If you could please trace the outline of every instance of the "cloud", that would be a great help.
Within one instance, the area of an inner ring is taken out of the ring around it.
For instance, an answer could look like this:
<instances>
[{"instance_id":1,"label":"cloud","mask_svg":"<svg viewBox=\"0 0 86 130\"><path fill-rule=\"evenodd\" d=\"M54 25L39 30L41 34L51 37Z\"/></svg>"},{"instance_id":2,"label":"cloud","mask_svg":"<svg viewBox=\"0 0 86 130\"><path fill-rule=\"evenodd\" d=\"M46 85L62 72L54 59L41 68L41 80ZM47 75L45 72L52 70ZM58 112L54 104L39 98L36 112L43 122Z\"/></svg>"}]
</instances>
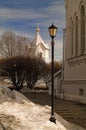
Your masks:
<instances>
[{"instance_id":1,"label":"cloud","mask_svg":"<svg viewBox=\"0 0 86 130\"><path fill-rule=\"evenodd\" d=\"M47 12L52 15L53 14L59 14L63 15L64 13L64 6L62 4L60 5L59 6L57 2L53 2L53 4L47 8L46 9Z\"/></svg>"},{"instance_id":2,"label":"cloud","mask_svg":"<svg viewBox=\"0 0 86 130\"><path fill-rule=\"evenodd\" d=\"M25 9L27 10L23 9L11 9L7 8L3 8L1 9L0 10L0 16L1 18L10 19L28 19L37 18L41 17L39 18L43 17L45 17L39 13L36 13L36 11L32 9Z\"/></svg>"},{"instance_id":3,"label":"cloud","mask_svg":"<svg viewBox=\"0 0 86 130\"><path fill-rule=\"evenodd\" d=\"M1 26L0 29L0 37L3 33L3 32L7 31L3 28Z\"/></svg>"},{"instance_id":4,"label":"cloud","mask_svg":"<svg viewBox=\"0 0 86 130\"><path fill-rule=\"evenodd\" d=\"M0 27L1 25L0 34L2 34L7 28L7 30L11 29L15 32L22 35L27 36L32 39L34 36L35 29L38 22L41 31L40 33L45 42L46 41L47 41L46 43L50 44L50 38L48 32L48 28L54 21L54 23L58 28L57 34L55 40L55 59L61 58L62 56L62 48L63 38L62 31L65 26L65 18L64 1L62 0L49 0L51 1L47 0L42 1L42 3L41 5L41 1L37 0L38 1L33 0L33 3L32 0L29 1L25 0L26 1L22 0L18 1L19 0L8 0L10 2L1 2L6 4L2 4L5 5L7 4L7 6L1 6L0 4ZM37 6L40 5L39 7ZM32 3L32 7L31 5ZM13 5L13 9L12 7Z\"/></svg>"},{"instance_id":5,"label":"cloud","mask_svg":"<svg viewBox=\"0 0 86 130\"><path fill-rule=\"evenodd\" d=\"M5 7L7 8L3 7L5 8L0 8L0 16L1 20L6 22L7 20L7 22L12 20L12 19L17 21L19 20L23 21L22 20L28 19L26 20L30 21L31 19L32 23L37 23L35 24L39 23L43 26L41 27L48 27L51 23L52 22L53 22L60 28L65 26L64 10L64 5L62 3L63 0L58 1L56 0L52 1L54 2L50 2L51 4L47 6L43 6L42 8L38 7L40 8L35 7L37 8L28 7L30 8L26 9L28 8L24 9L20 9L20 8L18 9L10 7L9 8ZM16 4L20 3L20 2L18 2L15 0L14 4L15 3ZM22 2L24 1L22 1L21 0L21 4L19 5L23 4ZM29 22L27 23L31 24Z\"/></svg>"},{"instance_id":6,"label":"cloud","mask_svg":"<svg viewBox=\"0 0 86 130\"><path fill-rule=\"evenodd\" d=\"M58 4L58 1L53 0L55 1L50 3L52 4L46 7L46 6L41 7L43 8L36 8L38 7L34 8L30 7L25 9L20 9L20 8L18 9L10 7L9 8L5 7L7 8L3 7L5 8L0 8L0 17L6 20L7 19L18 19L16 20L21 19L36 19L38 18L39 20L42 19L41 21L44 19L46 21L53 19L54 19L56 23L57 20L59 24L61 20L61 22L62 22L64 18L63 19L64 13L64 8L63 4L59 3L61 4ZM14 2L17 3L17 1Z\"/></svg>"}]
</instances>

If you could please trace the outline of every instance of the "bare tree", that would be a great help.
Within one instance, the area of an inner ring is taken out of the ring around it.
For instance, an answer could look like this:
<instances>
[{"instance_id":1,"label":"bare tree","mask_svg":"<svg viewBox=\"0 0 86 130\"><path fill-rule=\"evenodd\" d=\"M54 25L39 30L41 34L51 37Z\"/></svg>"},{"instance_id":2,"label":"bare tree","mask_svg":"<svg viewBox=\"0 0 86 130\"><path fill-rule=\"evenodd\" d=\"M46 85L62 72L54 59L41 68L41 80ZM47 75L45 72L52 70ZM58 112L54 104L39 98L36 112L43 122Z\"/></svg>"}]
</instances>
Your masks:
<instances>
[{"instance_id":1,"label":"bare tree","mask_svg":"<svg viewBox=\"0 0 86 130\"><path fill-rule=\"evenodd\" d=\"M12 32L4 32L6 33L2 34L0 44L0 50L1 56L6 57L7 58L12 56L13 55L13 51L15 48L15 34Z\"/></svg>"},{"instance_id":2,"label":"bare tree","mask_svg":"<svg viewBox=\"0 0 86 130\"><path fill-rule=\"evenodd\" d=\"M47 63L49 64L44 64L42 73L42 77L46 85L46 88L48 88L48 81L51 75L51 63ZM54 64L54 74L60 70L62 65L58 62L55 61Z\"/></svg>"},{"instance_id":3,"label":"bare tree","mask_svg":"<svg viewBox=\"0 0 86 130\"><path fill-rule=\"evenodd\" d=\"M43 80L46 85L46 88L48 88L48 81L51 74L50 68L50 64L46 63L45 63L43 67L42 76Z\"/></svg>"},{"instance_id":4,"label":"bare tree","mask_svg":"<svg viewBox=\"0 0 86 130\"><path fill-rule=\"evenodd\" d=\"M13 90L14 89L18 90L22 89L25 77L25 63L24 65L25 61L25 58L23 57L11 57L13 58L8 58L0 60L0 74L1 76L5 76L9 78L7 79L10 79L12 82L14 86Z\"/></svg>"},{"instance_id":5,"label":"bare tree","mask_svg":"<svg viewBox=\"0 0 86 130\"><path fill-rule=\"evenodd\" d=\"M1 60L0 61L0 75L6 77L11 80L14 86L13 90L14 89L18 90L22 89L24 81L25 82L27 83L27 87L32 88L33 88L36 82L41 78L42 78L42 73L44 69L44 64L46 63L42 60L38 58L24 57L17 56L17 57L6 58Z\"/></svg>"},{"instance_id":6,"label":"bare tree","mask_svg":"<svg viewBox=\"0 0 86 130\"><path fill-rule=\"evenodd\" d=\"M30 46L30 40L27 38L23 36L18 36L13 32L4 32L1 37L0 44L0 53L1 57L10 58L16 56L25 56L29 55L29 54L31 50L32 49L28 46Z\"/></svg>"},{"instance_id":7,"label":"bare tree","mask_svg":"<svg viewBox=\"0 0 86 130\"><path fill-rule=\"evenodd\" d=\"M26 61L27 65L26 63L27 67L25 67L25 71L26 77L25 75L25 80L27 84L27 87L32 88L33 88L35 84L38 80L42 78L42 75L43 67L45 63L44 61L39 58L35 57L34 58L30 58L28 59L30 60Z\"/></svg>"}]
</instances>

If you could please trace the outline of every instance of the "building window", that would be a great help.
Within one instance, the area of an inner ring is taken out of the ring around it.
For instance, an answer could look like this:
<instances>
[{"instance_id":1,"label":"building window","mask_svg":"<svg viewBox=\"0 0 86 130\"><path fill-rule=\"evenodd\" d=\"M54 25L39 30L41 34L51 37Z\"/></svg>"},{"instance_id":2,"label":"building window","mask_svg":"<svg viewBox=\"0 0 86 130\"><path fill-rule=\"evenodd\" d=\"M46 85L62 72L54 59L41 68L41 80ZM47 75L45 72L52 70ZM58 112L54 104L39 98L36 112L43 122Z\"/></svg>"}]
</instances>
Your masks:
<instances>
[{"instance_id":1,"label":"building window","mask_svg":"<svg viewBox=\"0 0 86 130\"><path fill-rule=\"evenodd\" d=\"M84 89L79 89L79 95L82 96L84 95Z\"/></svg>"},{"instance_id":2,"label":"building window","mask_svg":"<svg viewBox=\"0 0 86 130\"><path fill-rule=\"evenodd\" d=\"M81 55L83 55L85 51L85 9L83 5L82 4L80 13L81 15Z\"/></svg>"},{"instance_id":3,"label":"building window","mask_svg":"<svg viewBox=\"0 0 86 130\"><path fill-rule=\"evenodd\" d=\"M42 52L40 52L38 57L41 58L42 58Z\"/></svg>"}]
</instances>

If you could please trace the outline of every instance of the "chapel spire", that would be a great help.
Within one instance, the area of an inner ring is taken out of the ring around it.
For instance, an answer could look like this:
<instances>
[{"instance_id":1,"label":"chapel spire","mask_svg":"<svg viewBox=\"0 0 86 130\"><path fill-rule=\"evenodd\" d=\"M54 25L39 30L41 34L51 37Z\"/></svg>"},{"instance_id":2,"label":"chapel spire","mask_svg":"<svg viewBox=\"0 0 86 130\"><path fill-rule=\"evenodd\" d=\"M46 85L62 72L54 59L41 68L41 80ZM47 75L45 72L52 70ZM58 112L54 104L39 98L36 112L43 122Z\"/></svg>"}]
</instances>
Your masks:
<instances>
[{"instance_id":1,"label":"chapel spire","mask_svg":"<svg viewBox=\"0 0 86 130\"><path fill-rule=\"evenodd\" d=\"M40 32L40 28L39 27L37 23L37 25L36 32L39 33Z\"/></svg>"}]
</instances>

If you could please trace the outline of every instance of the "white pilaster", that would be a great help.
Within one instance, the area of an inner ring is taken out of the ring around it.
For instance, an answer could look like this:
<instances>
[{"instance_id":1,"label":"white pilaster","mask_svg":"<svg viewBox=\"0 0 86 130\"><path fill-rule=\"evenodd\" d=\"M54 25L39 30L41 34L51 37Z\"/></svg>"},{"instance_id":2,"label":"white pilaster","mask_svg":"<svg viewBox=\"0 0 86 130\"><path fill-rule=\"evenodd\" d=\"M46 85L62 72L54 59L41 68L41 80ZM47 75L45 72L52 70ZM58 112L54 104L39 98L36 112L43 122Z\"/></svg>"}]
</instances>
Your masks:
<instances>
[{"instance_id":1,"label":"white pilaster","mask_svg":"<svg viewBox=\"0 0 86 130\"><path fill-rule=\"evenodd\" d=\"M66 53L66 58L69 59L71 58L71 44L70 37L71 39L70 34L70 26L69 25L67 31L67 35L66 39L67 37L66 42L66 48L67 46Z\"/></svg>"},{"instance_id":2,"label":"white pilaster","mask_svg":"<svg viewBox=\"0 0 86 130\"><path fill-rule=\"evenodd\" d=\"M78 21L78 56L82 55L81 54L81 30L80 27L81 29L80 22L80 21Z\"/></svg>"},{"instance_id":3,"label":"white pilaster","mask_svg":"<svg viewBox=\"0 0 86 130\"><path fill-rule=\"evenodd\" d=\"M69 43L68 47L69 46L68 51L69 55L68 53L70 59L72 56L72 49L71 51L72 47L71 49L72 45L72 33L71 26L69 26L69 38L68 36L69 40L69 41L68 45Z\"/></svg>"},{"instance_id":4,"label":"white pilaster","mask_svg":"<svg viewBox=\"0 0 86 130\"><path fill-rule=\"evenodd\" d=\"M74 27L72 22L71 24L70 33L71 37L70 42L71 40L71 59L73 56L73 29Z\"/></svg>"},{"instance_id":5,"label":"white pilaster","mask_svg":"<svg viewBox=\"0 0 86 130\"><path fill-rule=\"evenodd\" d=\"M73 57L75 57L75 47L76 43L74 42L76 41L75 38L76 40L75 33L75 22L73 25Z\"/></svg>"},{"instance_id":6,"label":"white pilaster","mask_svg":"<svg viewBox=\"0 0 86 130\"><path fill-rule=\"evenodd\" d=\"M86 54L86 15L85 18L85 50L84 54Z\"/></svg>"}]
</instances>

